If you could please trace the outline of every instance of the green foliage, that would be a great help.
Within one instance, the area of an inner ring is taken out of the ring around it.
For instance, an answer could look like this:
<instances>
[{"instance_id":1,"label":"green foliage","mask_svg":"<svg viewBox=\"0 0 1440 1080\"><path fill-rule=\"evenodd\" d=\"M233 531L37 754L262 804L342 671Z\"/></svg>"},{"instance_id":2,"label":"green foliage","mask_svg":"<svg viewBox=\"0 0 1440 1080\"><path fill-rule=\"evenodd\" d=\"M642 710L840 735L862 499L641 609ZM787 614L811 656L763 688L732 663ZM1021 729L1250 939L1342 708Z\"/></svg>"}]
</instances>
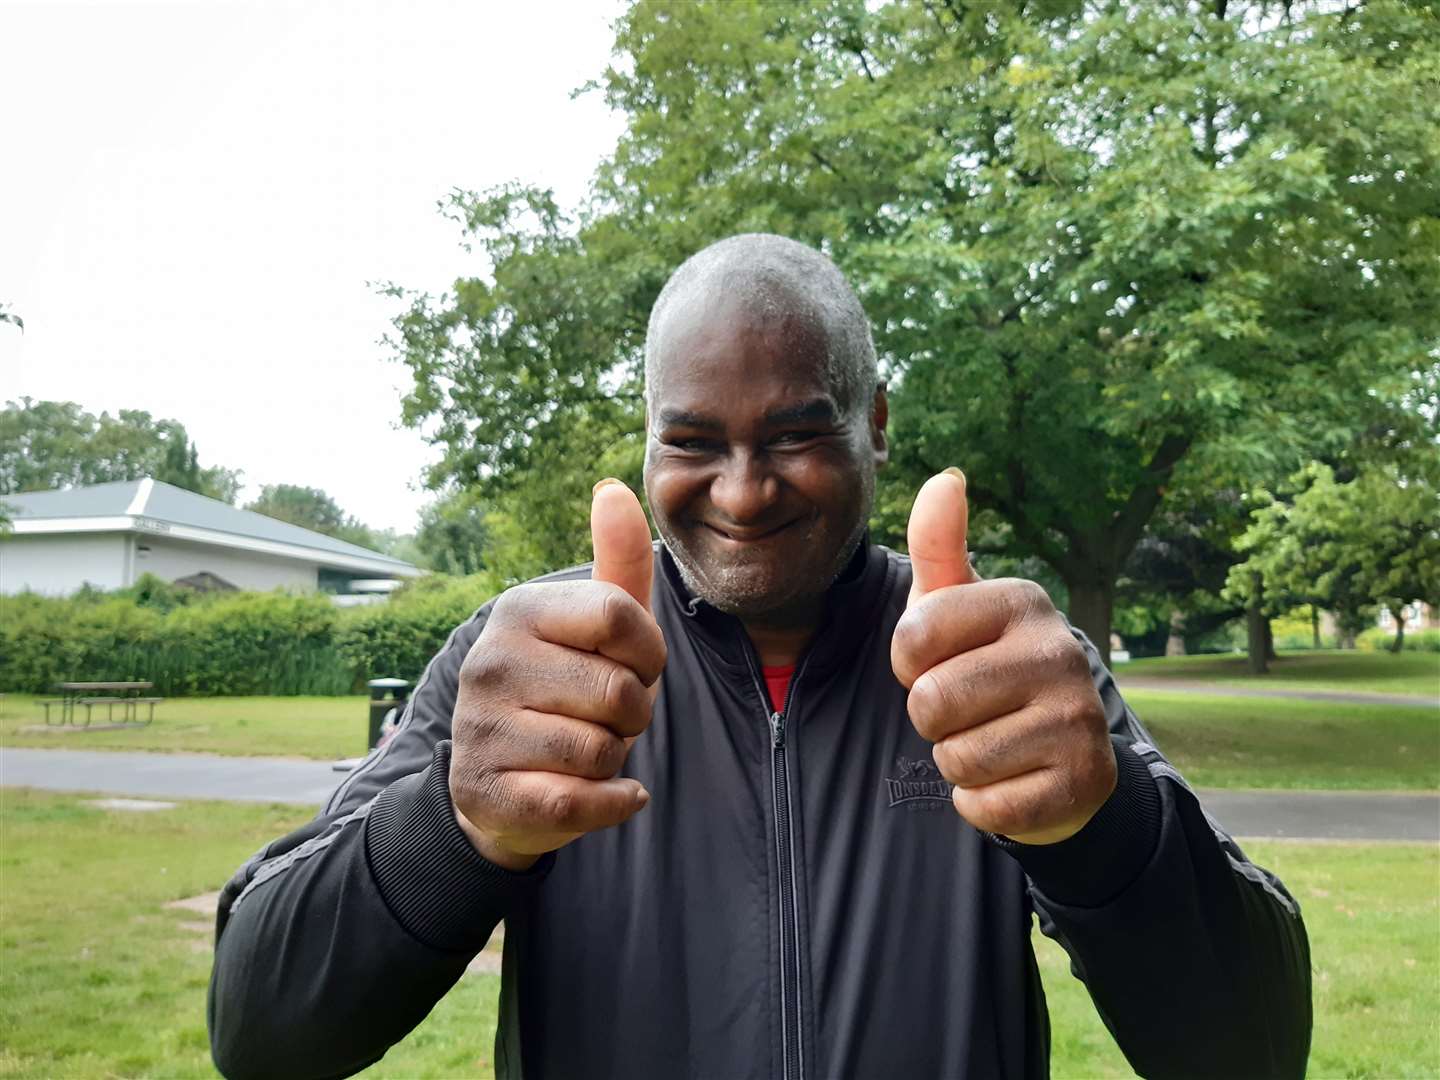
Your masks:
<instances>
[{"instance_id":1,"label":"green foliage","mask_svg":"<svg viewBox=\"0 0 1440 1080\"><path fill-rule=\"evenodd\" d=\"M148 412L122 409L113 417L107 411L96 418L71 402L36 401L23 397L18 403L10 400L0 412L0 495L145 478L154 478L231 504L240 487L240 471L218 467L201 468L197 452L183 425L174 420L152 418Z\"/></svg>"},{"instance_id":2,"label":"green foliage","mask_svg":"<svg viewBox=\"0 0 1440 1080\"><path fill-rule=\"evenodd\" d=\"M246 510L255 512L376 551L385 541L362 523L345 513L330 495L318 488L286 484L263 485L260 495L246 506Z\"/></svg>"},{"instance_id":3,"label":"green foliage","mask_svg":"<svg viewBox=\"0 0 1440 1080\"><path fill-rule=\"evenodd\" d=\"M484 573L458 579L437 575L414 580L392 594L385 603L345 610L335 637L336 648L348 671L353 671L357 685L375 677L400 677L414 682L457 625L467 620L480 606L502 590L495 576Z\"/></svg>"},{"instance_id":4,"label":"green foliage","mask_svg":"<svg viewBox=\"0 0 1440 1080\"><path fill-rule=\"evenodd\" d=\"M341 693L351 688L354 680L333 643L338 611L326 598L316 595L294 596L279 592L216 594L166 608L170 598L145 597L132 594L81 594L63 600L26 594L6 598L6 617L0 624L0 686L17 691L46 692L62 681L147 680L163 695Z\"/></svg>"},{"instance_id":5,"label":"green foliage","mask_svg":"<svg viewBox=\"0 0 1440 1080\"><path fill-rule=\"evenodd\" d=\"M1440 629L1428 628L1416 631L1408 631L1404 636L1402 650L1407 651L1434 653L1440 653ZM1395 633L1378 627L1373 627L1358 635L1356 643L1358 649L1366 651L1392 650L1395 639Z\"/></svg>"},{"instance_id":6,"label":"green foliage","mask_svg":"<svg viewBox=\"0 0 1440 1080\"><path fill-rule=\"evenodd\" d=\"M1250 526L1235 544L1248 557L1230 571L1227 594L1247 599L1257 575L1261 578L1272 613L1298 602L1314 603L1335 612L1343 630L1352 634L1366 625L1375 606L1388 605L1395 611L1413 600L1440 601L1440 491L1433 479L1440 475L1440 452L1432 447L1425 471L1405 477L1378 467L1366 468L1348 482L1340 483L1329 466L1314 462L1293 477L1289 486L1295 493L1288 501L1266 492L1259 493Z\"/></svg>"},{"instance_id":7,"label":"green foliage","mask_svg":"<svg viewBox=\"0 0 1440 1080\"><path fill-rule=\"evenodd\" d=\"M5 599L5 618L0 621L0 690L45 693L63 681L148 680L162 695L339 694L362 688L366 679L391 675L415 680L454 629L503 587L493 574L463 578L434 575L406 584L382 604L340 610L324 595L240 592L199 595L146 576L129 589L108 593L87 589L65 599L23 594Z\"/></svg>"},{"instance_id":8,"label":"green foliage","mask_svg":"<svg viewBox=\"0 0 1440 1080\"><path fill-rule=\"evenodd\" d=\"M993 513L992 547L1047 561L1103 640L1113 583L1158 506L1178 493L1247 485L1343 447L1362 429L1396 427L1415 371L1428 371L1440 323L1437 115L1440 29L1431 8L1388 0L1340 9L1329 3L970 5L844 0L637 3L617 22L616 61L595 84L629 123L586 203L568 216L546 191L520 185L453 196L448 206L484 269L439 298L389 289L406 303L390 343L415 377L404 418L431 431L444 454L429 479L513 493L512 516L578 517L601 454L639 432L640 357L647 312L664 278L705 243L744 230L773 230L825 248L859 288L891 380L894 459L879 496L877 535L894 536L894 510L929 472L963 464L977 512Z\"/></svg>"},{"instance_id":9,"label":"green foliage","mask_svg":"<svg viewBox=\"0 0 1440 1080\"><path fill-rule=\"evenodd\" d=\"M486 567L485 550L487 546L486 507L482 499L473 491L457 490L448 493L422 510L414 543L422 565L429 569L449 574L464 575L478 572Z\"/></svg>"}]
</instances>

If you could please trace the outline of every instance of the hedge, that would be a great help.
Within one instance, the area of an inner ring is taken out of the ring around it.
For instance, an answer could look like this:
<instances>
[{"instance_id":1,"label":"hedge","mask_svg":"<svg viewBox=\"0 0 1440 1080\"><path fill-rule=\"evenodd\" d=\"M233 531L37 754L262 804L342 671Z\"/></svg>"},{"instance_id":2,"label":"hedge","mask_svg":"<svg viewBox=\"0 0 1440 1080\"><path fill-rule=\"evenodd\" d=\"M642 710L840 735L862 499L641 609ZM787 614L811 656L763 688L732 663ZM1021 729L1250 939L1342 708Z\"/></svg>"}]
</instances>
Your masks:
<instances>
[{"instance_id":1,"label":"hedge","mask_svg":"<svg viewBox=\"0 0 1440 1080\"><path fill-rule=\"evenodd\" d=\"M238 592L177 599L173 591L138 586L112 595L88 591L63 599L24 594L0 599L0 691L48 693L61 681L151 681L162 695L337 694L359 691L367 678L390 675L415 680L455 626L500 589L493 578L485 574L456 579L437 575L404 586L382 605L340 609L324 595Z\"/></svg>"}]
</instances>

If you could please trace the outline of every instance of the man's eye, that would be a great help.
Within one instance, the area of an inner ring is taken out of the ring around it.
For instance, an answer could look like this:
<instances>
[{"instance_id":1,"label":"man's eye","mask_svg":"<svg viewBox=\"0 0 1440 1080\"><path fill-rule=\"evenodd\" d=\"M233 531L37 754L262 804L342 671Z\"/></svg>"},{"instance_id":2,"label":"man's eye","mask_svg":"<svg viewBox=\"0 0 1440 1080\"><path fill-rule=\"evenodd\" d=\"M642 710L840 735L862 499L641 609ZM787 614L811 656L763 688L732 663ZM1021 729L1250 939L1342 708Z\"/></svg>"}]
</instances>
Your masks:
<instances>
[{"instance_id":1,"label":"man's eye","mask_svg":"<svg viewBox=\"0 0 1440 1080\"><path fill-rule=\"evenodd\" d=\"M689 453L701 453L713 450L715 445L713 440L698 438L679 438L666 440L668 446Z\"/></svg>"},{"instance_id":2,"label":"man's eye","mask_svg":"<svg viewBox=\"0 0 1440 1080\"><path fill-rule=\"evenodd\" d=\"M772 444L782 446L803 444L818 438L821 433L813 431L792 431L779 434L772 440Z\"/></svg>"}]
</instances>

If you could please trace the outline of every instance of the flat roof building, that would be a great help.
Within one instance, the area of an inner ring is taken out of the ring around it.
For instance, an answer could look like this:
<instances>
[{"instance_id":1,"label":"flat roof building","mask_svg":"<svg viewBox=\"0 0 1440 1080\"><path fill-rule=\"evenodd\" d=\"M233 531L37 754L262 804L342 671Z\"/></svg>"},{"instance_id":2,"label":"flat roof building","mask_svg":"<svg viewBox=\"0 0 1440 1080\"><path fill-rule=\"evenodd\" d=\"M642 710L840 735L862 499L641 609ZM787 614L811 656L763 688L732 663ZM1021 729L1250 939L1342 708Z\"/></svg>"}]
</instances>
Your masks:
<instances>
[{"instance_id":1,"label":"flat roof building","mask_svg":"<svg viewBox=\"0 0 1440 1080\"><path fill-rule=\"evenodd\" d=\"M50 595L68 595L86 584L106 590L127 587L147 572L169 581L201 575L244 590L283 588L351 593L351 581L397 580L422 575L421 568L377 552L148 478L60 490L0 496L0 508L10 519L9 531L0 531L0 594L28 591Z\"/></svg>"}]
</instances>

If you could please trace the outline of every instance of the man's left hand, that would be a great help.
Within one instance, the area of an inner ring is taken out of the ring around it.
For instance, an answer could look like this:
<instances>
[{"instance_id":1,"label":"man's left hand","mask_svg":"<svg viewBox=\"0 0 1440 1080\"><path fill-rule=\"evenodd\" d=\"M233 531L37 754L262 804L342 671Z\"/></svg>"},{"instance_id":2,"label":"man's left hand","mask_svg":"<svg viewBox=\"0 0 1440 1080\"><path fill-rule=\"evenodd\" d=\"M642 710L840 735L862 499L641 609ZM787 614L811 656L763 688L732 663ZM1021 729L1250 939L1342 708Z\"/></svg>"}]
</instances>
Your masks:
<instances>
[{"instance_id":1,"label":"man's left hand","mask_svg":"<svg viewBox=\"0 0 1440 1080\"><path fill-rule=\"evenodd\" d=\"M928 480L916 498L907 527L914 586L892 639L892 665L897 678L909 691L908 712L919 733L934 744L933 758L942 775L953 784L954 808L975 827L1027 844L1052 844L1071 837L1089 821L1115 789L1116 764L1102 704L1093 684L1086 654L1040 585L1021 579L980 580L970 566L967 544L968 510L964 476L957 470L948 470Z\"/></svg>"}]
</instances>

